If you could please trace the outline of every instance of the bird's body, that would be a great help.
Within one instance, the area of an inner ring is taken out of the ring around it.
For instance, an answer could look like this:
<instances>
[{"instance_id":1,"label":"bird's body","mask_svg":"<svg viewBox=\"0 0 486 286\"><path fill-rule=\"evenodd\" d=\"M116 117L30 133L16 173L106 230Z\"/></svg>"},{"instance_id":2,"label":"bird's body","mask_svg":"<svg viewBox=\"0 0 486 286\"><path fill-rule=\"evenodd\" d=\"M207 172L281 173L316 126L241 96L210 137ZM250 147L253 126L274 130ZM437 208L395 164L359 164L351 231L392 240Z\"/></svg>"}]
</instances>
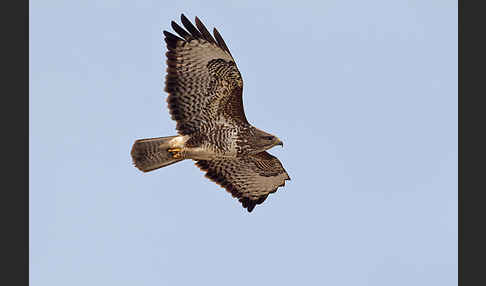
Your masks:
<instances>
[{"instance_id":1,"label":"bird's body","mask_svg":"<svg viewBox=\"0 0 486 286\"><path fill-rule=\"evenodd\" d=\"M206 133L197 133L189 135L180 135L173 139L169 144L173 149L181 148L181 157L190 158L196 160L229 159L233 159L237 157L236 141L237 135L237 130L233 128L227 128L225 129L216 129L210 130Z\"/></svg>"},{"instance_id":2,"label":"bird's body","mask_svg":"<svg viewBox=\"0 0 486 286\"><path fill-rule=\"evenodd\" d=\"M214 29L214 39L196 16L196 27L182 14L181 19L187 31L172 21L172 26L181 38L164 30L168 51L166 55L168 64L165 89L169 94L167 101L171 116L177 123L178 135L174 136L136 140L134 144L131 153L135 166L145 172L167 166L185 159L197 160L196 165L206 172L206 176L222 186L240 200L245 208L252 211L256 204L262 203L270 193L274 192L290 178L277 158L267 153L266 150L283 143L275 136L258 129L248 122L244 113L242 99L243 81L232 56L218 31Z\"/></svg>"}]
</instances>

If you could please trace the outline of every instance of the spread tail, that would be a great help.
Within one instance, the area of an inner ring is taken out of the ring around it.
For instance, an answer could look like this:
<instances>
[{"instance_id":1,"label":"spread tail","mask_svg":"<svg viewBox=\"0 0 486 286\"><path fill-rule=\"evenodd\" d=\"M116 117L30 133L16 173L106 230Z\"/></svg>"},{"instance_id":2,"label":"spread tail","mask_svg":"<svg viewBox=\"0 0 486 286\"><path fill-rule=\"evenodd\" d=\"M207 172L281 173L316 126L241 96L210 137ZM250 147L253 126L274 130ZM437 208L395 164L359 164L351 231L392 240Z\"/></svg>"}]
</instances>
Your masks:
<instances>
[{"instance_id":1,"label":"spread tail","mask_svg":"<svg viewBox=\"0 0 486 286\"><path fill-rule=\"evenodd\" d=\"M132 159L135 166L140 170L144 172L148 172L156 169L164 167L183 160L184 159L174 159L170 153L166 151L169 147L169 141L178 136L168 136L170 137L165 137L142 139L136 140L132 147L131 152Z\"/></svg>"}]
</instances>

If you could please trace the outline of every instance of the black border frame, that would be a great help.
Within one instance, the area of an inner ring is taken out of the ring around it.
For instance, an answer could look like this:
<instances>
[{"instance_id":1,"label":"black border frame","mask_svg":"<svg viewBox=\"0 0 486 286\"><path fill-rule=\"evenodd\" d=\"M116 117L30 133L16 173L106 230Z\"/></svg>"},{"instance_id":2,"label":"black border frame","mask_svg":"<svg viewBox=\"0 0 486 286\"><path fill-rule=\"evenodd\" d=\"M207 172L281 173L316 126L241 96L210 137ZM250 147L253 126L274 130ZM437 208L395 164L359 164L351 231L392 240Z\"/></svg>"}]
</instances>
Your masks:
<instances>
[{"instance_id":1,"label":"black border frame","mask_svg":"<svg viewBox=\"0 0 486 286\"><path fill-rule=\"evenodd\" d=\"M4 251L2 257L5 264L2 273L2 282L6 285L29 285L29 156L29 23L29 1L14 1L4 5L4 14L1 18L2 28L2 49L4 61L2 85L5 87L2 95L3 103L2 121L4 126L2 132L2 162L5 170L2 175L2 179L8 179L2 183L2 204L1 211L4 222L1 234Z\"/></svg>"},{"instance_id":2,"label":"black border frame","mask_svg":"<svg viewBox=\"0 0 486 286\"><path fill-rule=\"evenodd\" d=\"M486 145L483 134L485 128L481 117L484 113L484 107L479 101L486 93L481 82L484 75L484 55L486 48L484 42L484 23L484 9L477 4L482 2L468 1L467 11L465 7L465 1L458 1L458 279L459 285L486 285L486 280L484 274L484 245L486 238L483 232L485 223L481 212L484 207L485 200L481 199L486 190L483 178L485 170L483 160L482 151ZM471 99L478 99L477 103ZM474 2L476 7L472 6Z\"/></svg>"}]
</instances>

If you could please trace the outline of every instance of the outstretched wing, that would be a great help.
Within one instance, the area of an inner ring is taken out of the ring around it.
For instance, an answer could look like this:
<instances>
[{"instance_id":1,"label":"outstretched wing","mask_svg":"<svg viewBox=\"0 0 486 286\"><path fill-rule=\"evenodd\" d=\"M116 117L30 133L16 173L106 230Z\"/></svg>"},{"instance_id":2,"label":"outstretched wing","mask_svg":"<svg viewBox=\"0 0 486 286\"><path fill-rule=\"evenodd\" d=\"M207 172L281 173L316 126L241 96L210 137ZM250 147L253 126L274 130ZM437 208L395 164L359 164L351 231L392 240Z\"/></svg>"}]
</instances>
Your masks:
<instances>
[{"instance_id":1,"label":"outstretched wing","mask_svg":"<svg viewBox=\"0 0 486 286\"><path fill-rule=\"evenodd\" d=\"M223 187L241 202L244 208L251 212L257 204L263 203L270 193L276 192L279 186L285 186L285 181L291 179L277 158L264 151L260 153L246 157L235 159L223 160L197 161L196 164L200 169L206 172L205 176Z\"/></svg>"},{"instance_id":2,"label":"outstretched wing","mask_svg":"<svg viewBox=\"0 0 486 286\"><path fill-rule=\"evenodd\" d=\"M178 132L183 135L193 133L197 131L210 129L217 125L235 126L248 124L243 108L242 97L243 82L239 71L230 52L218 31L214 28L214 38L198 18L194 18L197 28L182 14L181 21L187 31L172 20L171 26L180 37L166 31L164 33L168 49L167 55L167 71L165 91L169 93L167 100L172 119L176 121Z\"/></svg>"}]
</instances>

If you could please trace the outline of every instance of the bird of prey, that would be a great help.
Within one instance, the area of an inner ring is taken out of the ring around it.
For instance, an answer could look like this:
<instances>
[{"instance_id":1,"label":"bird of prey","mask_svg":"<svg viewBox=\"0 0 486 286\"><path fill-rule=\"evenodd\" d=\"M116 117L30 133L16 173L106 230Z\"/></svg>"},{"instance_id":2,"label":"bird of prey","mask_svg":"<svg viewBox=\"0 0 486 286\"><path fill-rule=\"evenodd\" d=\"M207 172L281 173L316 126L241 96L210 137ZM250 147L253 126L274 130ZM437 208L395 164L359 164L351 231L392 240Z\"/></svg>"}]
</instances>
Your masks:
<instances>
[{"instance_id":1,"label":"bird of prey","mask_svg":"<svg viewBox=\"0 0 486 286\"><path fill-rule=\"evenodd\" d=\"M212 36L200 20L195 16L195 27L182 13L181 21L185 29L172 20L171 25L178 36L164 30L167 49L167 73L165 81L165 90L168 94L167 101L172 120L177 122L176 129L180 135L136 140L131 150L131 154L134 165L144 173L167 166L186 159L192 159L199 168L206 173L206 177L223 187L241 202L244 208L251 212L257 204L263 203L270 193L274 193L290 178L278 159L265 151L283 143L280 139L251 125L245 116L242 99L243 81L233 57L219 32L215 28Z\"/></svg>"}]
</instances>

